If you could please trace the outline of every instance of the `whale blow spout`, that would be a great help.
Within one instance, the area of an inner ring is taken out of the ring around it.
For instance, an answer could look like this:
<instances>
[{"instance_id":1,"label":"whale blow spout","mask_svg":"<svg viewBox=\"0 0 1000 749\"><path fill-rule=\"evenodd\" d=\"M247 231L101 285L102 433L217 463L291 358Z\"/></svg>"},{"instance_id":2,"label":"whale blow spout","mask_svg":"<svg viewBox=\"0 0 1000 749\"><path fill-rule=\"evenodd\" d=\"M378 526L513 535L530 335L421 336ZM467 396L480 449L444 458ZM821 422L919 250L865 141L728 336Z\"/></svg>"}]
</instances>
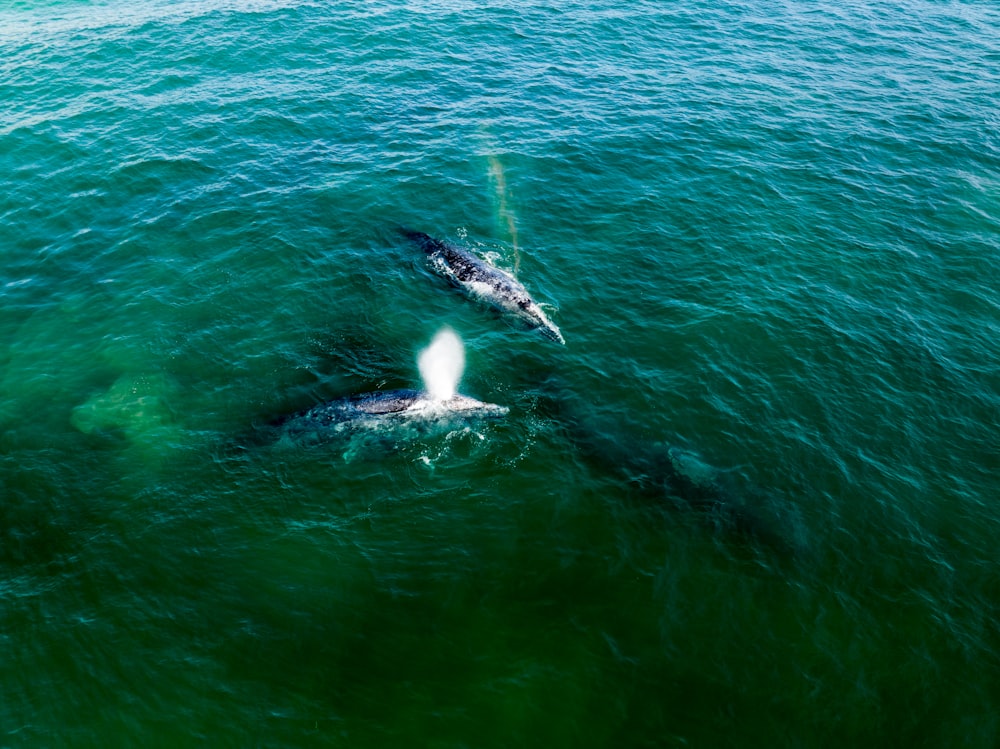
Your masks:
<instances>
[{"instance_id":1,"label":"whale blow spout","mask_svg":"<svg viewBox=\"0 0 1000 749\"><path fill-rule=\"evenodd\" d=\"M418 358L418 365L425 390L432 400L445 402L454 397L463 373L465 364L464 346L458 335L450 328L444 327L436 335L428 347L421 352Z\"/></svg>"}]
</instances>

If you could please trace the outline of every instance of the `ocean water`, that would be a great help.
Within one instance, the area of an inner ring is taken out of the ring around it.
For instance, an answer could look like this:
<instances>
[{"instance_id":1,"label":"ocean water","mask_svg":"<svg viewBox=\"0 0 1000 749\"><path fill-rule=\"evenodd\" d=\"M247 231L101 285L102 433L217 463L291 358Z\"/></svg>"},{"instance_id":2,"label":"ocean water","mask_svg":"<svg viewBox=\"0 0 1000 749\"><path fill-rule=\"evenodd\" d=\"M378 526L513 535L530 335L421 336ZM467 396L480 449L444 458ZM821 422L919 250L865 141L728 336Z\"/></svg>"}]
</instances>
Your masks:
<instances>
[{"instance_id":1,"label":"ocean water","mask_svg":"<svg viewBox=\"0 0 1000 749\"><path fill-rule=\"evenodd\" d=\"M790 0L390 2L14 0L0 14L0 746L690 747L995 747L1000 741L1000 81L1000 7L991 0ZM313 446L255 439L273 419L346 394L421 386L416 357L446 324L465 341L464 394L511 408L505 419L428 432L388 430ZM432 274L400 225L462 245L517 275L563 332L564 347L471 302Z\"/></svg>"}]
</instances>

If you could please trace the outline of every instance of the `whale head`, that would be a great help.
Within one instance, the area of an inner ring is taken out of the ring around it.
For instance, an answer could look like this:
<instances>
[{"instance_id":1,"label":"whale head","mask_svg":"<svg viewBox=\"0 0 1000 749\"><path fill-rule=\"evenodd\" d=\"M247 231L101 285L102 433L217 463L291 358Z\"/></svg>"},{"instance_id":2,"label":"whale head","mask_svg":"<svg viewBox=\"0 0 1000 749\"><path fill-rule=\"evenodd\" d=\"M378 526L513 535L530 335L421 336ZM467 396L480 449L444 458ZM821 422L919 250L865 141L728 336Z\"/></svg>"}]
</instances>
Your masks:
<instances>
[{"instance_id":1,"label":"whale head","mask_svg":"<svg viewBox=\"0 0 1000 749\"><path fill-rule=\"evenodd\" d=\"M559 329L546 314L539 304L525 294L515 299L514 313L532 328L536 328L544 337L555 342L565 345L565 340Z\"/></svg>"},{"instance_id":2,"label":"whale head","mask_svg":"<svg viewBox=\"0 0 1000 749\"><path fill-rule=\"evenodd\" d=\"M559 328L546 317L538 329L543 336L558 343L565 345L565 340L560 331Z\"/></svg>"}]
</instances>

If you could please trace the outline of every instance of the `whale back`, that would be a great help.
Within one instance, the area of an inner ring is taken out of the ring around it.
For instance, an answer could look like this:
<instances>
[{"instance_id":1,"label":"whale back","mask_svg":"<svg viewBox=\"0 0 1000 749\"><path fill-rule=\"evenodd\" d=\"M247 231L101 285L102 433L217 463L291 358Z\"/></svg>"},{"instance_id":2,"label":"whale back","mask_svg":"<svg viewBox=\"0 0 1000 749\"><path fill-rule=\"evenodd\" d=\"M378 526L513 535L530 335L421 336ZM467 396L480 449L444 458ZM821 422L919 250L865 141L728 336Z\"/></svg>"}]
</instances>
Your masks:
<instances>
[{"instance_id":1,"label":"whale back","mask_svg":"<svg viewBox=\"0 0 1000 749\"><path fill-rule=\"evenodd\" d=\"M407 389L400 390L359 394L346 399L348 404L358 411L373 415L385 415L402 412L412 407L424 395L421 391Z\"/></svg>"}]
</instances>

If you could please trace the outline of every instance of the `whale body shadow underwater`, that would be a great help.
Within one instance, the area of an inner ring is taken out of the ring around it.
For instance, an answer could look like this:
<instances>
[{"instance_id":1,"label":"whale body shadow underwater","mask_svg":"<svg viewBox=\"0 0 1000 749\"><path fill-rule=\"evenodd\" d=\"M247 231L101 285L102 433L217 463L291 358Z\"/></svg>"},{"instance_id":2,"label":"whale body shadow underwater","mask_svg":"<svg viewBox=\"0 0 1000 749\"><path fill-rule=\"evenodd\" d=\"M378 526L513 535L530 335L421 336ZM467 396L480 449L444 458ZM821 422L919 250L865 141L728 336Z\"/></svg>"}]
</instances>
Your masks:
<instances>
[{"instance_id":1,"label":"whale body shadow underwater","mask_svg":"<svg viewBox=\"0 0 1000 749\"><path fill-rule=\"evenodd\" d=\"M589 400L576 393L565 383L549 376L538 387L538 407L562 432L576 454L589 469L609 477L624 490L624 495L640 506L671 514L689 515L720 541L750 550L759 562L764 560L755 552L764 551L770 560L802 562L810 556L801 522L785 499L761 487L753 486L731 477L726 468L708 463L695 451L685 446L644 438L625 414L616 419L600 413Z\"/></svg>"}]
</instances>

